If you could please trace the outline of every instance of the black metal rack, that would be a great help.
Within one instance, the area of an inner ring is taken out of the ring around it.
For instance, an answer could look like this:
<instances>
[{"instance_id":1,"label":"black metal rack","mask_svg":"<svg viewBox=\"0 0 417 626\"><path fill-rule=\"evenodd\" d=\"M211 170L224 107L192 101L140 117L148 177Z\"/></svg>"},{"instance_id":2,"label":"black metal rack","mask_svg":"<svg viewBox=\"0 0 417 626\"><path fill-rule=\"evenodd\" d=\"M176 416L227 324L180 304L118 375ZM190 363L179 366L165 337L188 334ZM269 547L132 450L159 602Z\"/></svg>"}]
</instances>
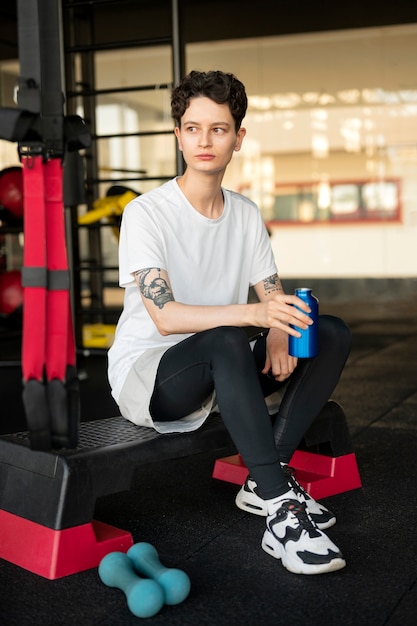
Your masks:
<instances>
[{"instance_id":1,"label":"black metal rack","mask_svg":"<svg viewBox=\"0 0 417 626\"><path fill-rule=\"evenodd\" d=\"M179 6L178 0L166 0L158 3L165 11L170 10L171 17L170 22L161 19L160 32L154 32L151 37L143 35L143 28L137 38L124 37L120 32L108 33L108 38L96 39L95 26L99 11L114 10L116 3L118 11L137 10L137 3L127 0L116 2L112 0L64 0L62 5L63 41L65 65L66 105L68 114L75 114L80 105L91 133L91 146L85 150L82 156L72 157L82 162L69 164L68 200L66 204L69 212L67 223L73 270L73 307L77 347L82 345L82 330L85 323L114 324L120 312L119 308L105 305L104 292L107 287L117 287L117 281L108 278L108 273L118 269L113 265L106 265L103 253L103 235L111 224L102 221L85 226L78 224L78 206L85 203L88 212L93 210L94 203L100 196L100 190L103 184L128 186L134 183L154 181L157 185L182 172L183 164L181 153L176 149L175 170L168 175L158 176L149 174L142 170L113 170L110 177L99 174L100 141L117 138L123 141L134 137L156 139L162 136L171 134L175 142L172 130L150 130L133 133L114 133L98 134L97 129L97 100L100 96L114 95L118 97L124 94L156 90L169 92L174 84L179 81L184 71L184 50L181 44ZM171 66L171 81L161 84L144 84L97 88L95 62L97 54L104 51L148 48L162 45L170 46ZM79 239L82 229L87 230L87 253L82 260ZM80 193L73 193L74 188L79 189ZM78 75L75 69L78 60Z\"/></svg>"}]
</instances>

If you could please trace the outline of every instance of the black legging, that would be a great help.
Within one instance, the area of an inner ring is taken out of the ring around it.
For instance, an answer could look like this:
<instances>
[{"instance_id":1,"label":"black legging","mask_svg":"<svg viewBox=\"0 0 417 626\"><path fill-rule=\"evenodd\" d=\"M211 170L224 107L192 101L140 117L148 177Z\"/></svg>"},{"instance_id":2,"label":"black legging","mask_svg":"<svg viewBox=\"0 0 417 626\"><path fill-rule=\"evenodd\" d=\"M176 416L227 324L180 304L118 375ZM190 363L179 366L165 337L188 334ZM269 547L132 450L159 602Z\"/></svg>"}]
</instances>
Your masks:
<instances>
[{"instance_id":1,"label":"black legging","mask_svg":"<svg viewBox=\"0 0 417 626\"><path fill-rule=\"evenodd\" d=\"M287 480L281 470L280 462L288 462L305 433L329 398L339 379L350 350L351 330L341 319L323 314L319 319L319 355L311 359L299 359L297 367L289 379L283 383L278 382L262 373L266 355L266 337L258 338L252 353L246 333L239 327L221 327L197 333L167 350L160 362L150 406L151 415L155 421L169 421L181 418L198 409L214 390L222 418L245 464L264 498L273 498L288 490ZM286 389L273 427L264 398L284 385Z\"/></svg>"}]
</instances>

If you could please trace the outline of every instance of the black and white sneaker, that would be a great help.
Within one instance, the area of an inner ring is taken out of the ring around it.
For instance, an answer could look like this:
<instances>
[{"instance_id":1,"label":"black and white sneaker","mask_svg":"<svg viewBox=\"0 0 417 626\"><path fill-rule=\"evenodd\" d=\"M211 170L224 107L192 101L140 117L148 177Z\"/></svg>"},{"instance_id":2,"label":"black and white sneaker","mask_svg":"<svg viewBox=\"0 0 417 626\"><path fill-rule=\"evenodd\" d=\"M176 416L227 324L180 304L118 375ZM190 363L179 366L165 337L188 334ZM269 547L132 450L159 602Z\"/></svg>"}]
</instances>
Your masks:
<instances>
[{"instance_id":1,"label":"black and white sneaker","mask_svg":"<svg viewBox=\"0 0 417 626\"><path fill-rule=\"evenodd\" d=\"M298 574L321 574L336 571L345 567L346 563L339 549L314 523L308 513L306 504L298 500L294 491L289 491L274 502L274 506L270 508L267 517L267 525L261 544L264 551L277 559L281 559L283 565L288 571Z\"/></svg>"},{"instance_id":2,"label":"black and white sneaker","mask_svg":"<svg viewBox=\"0 0 417 626\"><path fill-rule=\"evenodd\" d=\"M310 496L295 479L292 468L287 465L282 465L282 468L287 477L289 485L294 491L296 496L299 501L306 504L308 513L319 529L324 530L334 525L336 521L336 516L323 505L319 503ZM267 506L266 501L262 499L258 491L256 483L249 475L244 484L239 491L235 500L236 505L241 509L260 516L267 516Z\"/></svg>"}]
</instances>

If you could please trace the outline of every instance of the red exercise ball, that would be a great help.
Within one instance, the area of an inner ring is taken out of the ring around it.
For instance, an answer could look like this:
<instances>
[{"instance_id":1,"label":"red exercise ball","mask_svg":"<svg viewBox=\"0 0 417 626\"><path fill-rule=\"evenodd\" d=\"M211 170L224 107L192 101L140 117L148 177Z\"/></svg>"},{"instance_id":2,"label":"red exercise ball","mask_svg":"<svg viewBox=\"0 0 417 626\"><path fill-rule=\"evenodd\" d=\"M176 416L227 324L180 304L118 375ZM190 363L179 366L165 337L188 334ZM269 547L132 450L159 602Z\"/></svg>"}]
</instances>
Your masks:
<instances>
[{"instance_id":1,"label":"red exercise ball","mask_svg":"<svg viewBox=\"0 0 417 626\"><path fill-rule=\"evenodd\" d=\"M0 314L5 316L14 313L23 303L23 290L21 282L21 272L17 270L10 270L12 271L0 272Z\"/></svg>"},{"instance_id":2,"label":"red exercise ball","mask_svg":"<svg viewBox=\"0 0 417 626\"><path fill-rule=\"evenodd\" d=\"M22 168L18 166L13 166L0 171L0 205L9 211L15 218L19 219L23 218L24 210L23 174Z\"/></svg>"}]
</instances>

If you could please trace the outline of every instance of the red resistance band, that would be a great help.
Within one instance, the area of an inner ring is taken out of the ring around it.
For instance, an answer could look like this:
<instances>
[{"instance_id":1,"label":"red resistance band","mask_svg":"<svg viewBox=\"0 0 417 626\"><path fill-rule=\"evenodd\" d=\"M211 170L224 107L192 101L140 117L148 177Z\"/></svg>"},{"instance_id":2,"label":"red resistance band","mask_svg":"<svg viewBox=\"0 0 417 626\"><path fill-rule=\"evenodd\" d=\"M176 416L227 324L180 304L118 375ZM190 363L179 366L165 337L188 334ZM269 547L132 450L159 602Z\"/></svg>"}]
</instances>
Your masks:
<instances>
[{"instance_id":1,"label":"red resistance band","mask_svg":"<svg viewBox=\"0 0 417 626\"><path fill-rule=\"evenodd\" d=\"M23 398L31 439L31 448L46 450L56 447L73 447L77 444L79 413L79 394L76 370L75 344L71 313L70 282L66 244L63 199L63 170L60 158L46 160L41 156L23 156L24 216L24 245L22 279L24 291L22 355L22 366L24 387Z\"/></svg>"}]
</instances>

